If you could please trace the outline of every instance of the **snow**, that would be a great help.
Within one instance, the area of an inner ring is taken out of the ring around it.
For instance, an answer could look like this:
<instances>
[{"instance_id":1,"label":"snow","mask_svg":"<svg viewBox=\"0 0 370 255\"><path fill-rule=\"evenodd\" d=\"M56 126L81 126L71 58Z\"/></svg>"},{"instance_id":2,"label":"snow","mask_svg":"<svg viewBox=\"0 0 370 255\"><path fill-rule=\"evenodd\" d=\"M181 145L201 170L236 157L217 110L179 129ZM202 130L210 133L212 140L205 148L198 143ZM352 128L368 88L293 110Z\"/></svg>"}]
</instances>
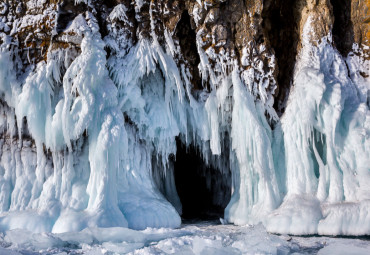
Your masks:
<instances>
[{"instance_id":1,"label":"snow","mask_svg":"<svg viewBox=\"0 0 370 255\"><path fill-rule=\"evenodd\" d=\"M286 197L283 202L278 209L272 212L268 217L265 224L267 226L267 230L272 233L277 233L298 235L307 234L318 233L318 223L323 217L322 215L319 201L314 197L306 195L293 195L295 196Z\"/></svg>"},{"instance_id":2,"label":"snow","mask_svg":"<svg viewBox=\"0 0 370 255\"><path fill-rule=\"evenodd\" d=\"M36 234L21 230L10 230L0 237L0 254L102 254L317 254L363 254L367 254L370 247L370 241L351 239L320 237L301 237L279 236L268 234L262 225L250 226L219 225L215 222L182 225L180 229L148 229L141 231L137 231L124 228L87 228L79 232L72 232L60 234Z\"/></svg>"},{"instance_id":3,"label":"snow","mask_svg":"<svg viewBox=\"0 0 370 255\"><path fill-rule=\"evenodd\" d=\"M325 235L368 235L368 229L370 225L370 216L369 211L370 201L368 200L358 202L347 202L334 204L324 205L322 206L322 210L324 218L318 225L318 233Z\"/></svg>"},{"instance_id":4,"label":"snow","mask_svg":"<svg viewBox=\"0 0 370 255\"><path fill-rule=\"evenodd\" d=\"M197 33L197 47L200 58L199 71L204 83L209 82L210 90L192 91L191 76L185 65L176 63L175 56L182 53L169 32L165 32L166 48L159 45L150 4L151 38L140 38L134 46L124 35L110 27L112 34L102 40L96 18L89 12L78 15L65 30L76 33L81 41L81 54L74 57L62 49L48 52L48 59L17 77L13 69L20 64L6 43L0 47L0 91L2 95L0 130L5 134L1 141L0 176L0 230L5 234L4 241L14 245L13 249L61 249L72 242L64 232L73 237L78 248L97 254L104 250L122 252L155 253L155 248L172 253L184 248L190 253L237 253L250 249L254 253L287 253L295 248L278 237L267 234L260 223L271 233L303 235L370 235L370 145L369 80L360 73L369 73L369 64L359 52L345 59L332 47L330 33L317 46L312 43L310 17L305 25L302 49L296 65L292 91L283 117L279 119L273 107L275 57L266 53L264 45L252 52L243 49L242 65L251 67L245 70L232 60L232 53L216 52L214 48L203 49L202 30ZM222 222L239 225L254 224L257 230L244 229L239 239L230 239L226 235L238 230L232 226L221 227L214 236L207 226L204 231L189 227L173 230L163 228L180 228L182 207L175 187L173 162L169 159L176 153L176 138L187 146L195 145L206 163L225 173L230 169L232 174L232 194ZM126 8L119 4L109 15L109 19L126 21ZM268 63L267 73L258 56L264 53ZM25 17L19 27L38 21ZM135 8L139 11L144 2L137 0ZM269 239L269 246L260 245L263 238ZM106 46L113 49L107 60Z\"/></svg>"},{"instance_id":5,"label":"snow","mask_svg":"<svg viewBox=\"0 0 370 255\"><path fill-rule=\"evenodd\" d=\"M141 8L144 4L143 0L135 0L135 8L136 12L139 12Z\"/></svg>"},{"instance_id":6,"label":"snow","mask_svg":"<svg viewBox=\"0 0 370 255\"><path fill-rule=\"evenodd\" d=\"M194 20L197 26L198 26L199 22L201 19L200 15L202 3L198 1L196 2L198 3L195 3L192 14L194 18Z\"/></svg>"},{"instance_id":7,"label":"snow","mask_svg":"<svg viewBox=\"0 0 370 255\"><path fill-rule=\"evenodd\" d=\"M114 20L117 19L124 22L130 23L126 15L127 8L126 8L124 4L119 4L117 5L116 5L110 14L109 17L110 20Z\"/></svg>"},{"instance_id":8,"label":"snow","mask_svg":"<svg viewBox=\"0 0 370 255\"><path fill-rule=\"evenodd\" d=\"M342 255L346 254L347 255L364 255L368 254L369 251L368 248L364 247L354 247L350 245L346 245L338 244L336 245L330 245L326 247L319 251L318 255L333 254Z\"/></svg>"}]
</instances>

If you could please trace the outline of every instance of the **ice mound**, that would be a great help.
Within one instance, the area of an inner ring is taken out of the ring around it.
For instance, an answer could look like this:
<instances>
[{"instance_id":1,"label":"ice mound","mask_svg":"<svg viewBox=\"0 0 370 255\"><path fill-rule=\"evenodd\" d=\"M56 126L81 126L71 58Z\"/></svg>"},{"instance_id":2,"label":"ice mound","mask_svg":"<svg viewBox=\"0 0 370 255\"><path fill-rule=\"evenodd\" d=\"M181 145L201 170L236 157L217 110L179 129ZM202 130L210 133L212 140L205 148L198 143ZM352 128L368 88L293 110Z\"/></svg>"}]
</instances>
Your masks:
<instances>
[{"instance_id":1,"label":"ice mound","mask_svg":"<svg viewBox=\"0 0 370 255\"><path fill-rule=\"evenodd\" d=\"M334 204L323 205L323 214L324 218L319 222L318 229L318 233L322 235L369 235L370 217L370 200L366 200L359 202L349 202Z\"/></svg>"},{"instance_id":2,"label":"ice mound","mask_svg":"<svg viewBox=\"0 0 370 255\"><path fill-rule=\"evenodd\" d=\"M301 235L315 234L318 233L317 228L319 222L323 217L321 212L320 203L317 198L308 196L297 196L286 197L280 207L271 213L267 218L265 222L268 231L274 233Z\"/></svg>"},{"instance_id":3,"label":"ice mound","mask_svg":"<svg viewBox=\"0 0 370 255\"><path fill-rule=\"evenodd\" d=\"M0 254L9 254L13 255L26 254L94 254L98 255L107 254L186 254L194 255L209 254L285 254L367 254L370 247L369 242L362 240L321 237L302 237L278 236L267 233L262 225L250 226L215 225L215 223L205 223L194 225L186 225L179 229L147 229L143 231L137 231L124 228L87 228L78 232L71 232L60 234L38 234L22 230L10 230L0 237Z\"/></svg>"}]
</instances>

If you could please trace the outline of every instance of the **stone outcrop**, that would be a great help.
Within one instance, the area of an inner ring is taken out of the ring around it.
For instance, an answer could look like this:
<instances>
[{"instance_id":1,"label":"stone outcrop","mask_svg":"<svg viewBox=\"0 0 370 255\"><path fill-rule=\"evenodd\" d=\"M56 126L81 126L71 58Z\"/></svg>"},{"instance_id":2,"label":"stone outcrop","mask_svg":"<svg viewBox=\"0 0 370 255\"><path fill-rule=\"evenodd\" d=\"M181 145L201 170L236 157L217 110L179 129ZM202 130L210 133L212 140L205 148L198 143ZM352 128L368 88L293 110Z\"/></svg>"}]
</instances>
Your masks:
<instances>
[{"instance_id":1,"label":"stone outcrop","mask_svg":"<svg viewBox=\"0 0 370 255\"><path fill-rule=\"evenodd\" d=\"M180 49L177 59L178 65L185 64L191 73L193 88L198 89L209 86L209 80L202 80L198 67L200 61L197 47L199 46L206 52L210 62L214 65L221 54L230 59L234 59L245 69L254 68L258 65L263 65L262 71L271 75L255 75L256 87L265 86L268 93L274 94L275 100L274 108L281 114L284 110L284 105L289 93L296 57L299 51L303 26L308 15L313 15L315 22L315 35L318 40L332 31L335 46L345 56L351 51L354 42L366 51L370 38L370 2L365 0L319 0L297 1L218 0L192 1L187 0L145 1L112 0L108 1L96 0L77 1L71 0L35 0L21 1L5 0L0 5L0 41L11 40L11 45L16 48L24 66L20 67L22 72L29 66L35 66L39 62L47 59L47 53L54 50L68 48L72 59L79 55L79 45L82 39L70 25L77 16L89 10L98 20L102 37L127 41L119 45L127 48L129 44L134 44L141 38L151 38L151 25L154 25L154 30L160 44L165 45L165 31L168 31L175 43ZM109 16L110 12L120 4L126 14L124 19ZM270 57L265 56L274 56L276 63L269 63ZM199 37L201 45L197 45L197 37ZM256 97L262 96L255 93ZM107 51L111 52L108 46Z\"/></svg>"},{"instance_id":2,"label":"stone outcrop","mask_svg":"<svg viewBox=\"0 0 370 255\"><path fill-rule=\"evenodd\" d=\"M203 49L213 48L215 53L226 54L240 63L242 62L243 50L256 53L249 56L256 61L256 57L262 61L265 71L270 68L264 55L275 55L277 63L270 78L271 93L277 81L277 89L274 94L277 98L275 106L279 110L279 106L286 98L290 85L296 55L299 50L299 42L303 24L308 15L313 14L319 21L316 26L315 33L318 39L333 30L334 43L340 52L345 55L352 49L352 43L369 46L370 32L370 2L365 0L354 1L346 0L273 1L269 0L261 1L224 0L188 1L171 0L163 1L127 1L119 0L101 1L97 0L81 1L77 4L72 0L37 0L20 1L5 0L0 5L0 31L10 37L25 65L34 65L47 58L48 49L73 48L77 51L81 40L68 26L73 19L89 9L98 19L102 36L107 36L111 30L121 30L134 45L139 38L149 38L151 31L151 15L155 26L155 32L158 36L159 42L164 44L164 30L169 31L176 43L180 46L182 54L178 56L178 63L186 63L191 70L194 88L202 88L201 79L197 68L199 57L196 48L196 36L201 37ZM125 21L109 18L110 11L119 4L123 5L127 16ZM252 62L249 62L244 68L249 68Z\"/></svg>"}]
</instances>

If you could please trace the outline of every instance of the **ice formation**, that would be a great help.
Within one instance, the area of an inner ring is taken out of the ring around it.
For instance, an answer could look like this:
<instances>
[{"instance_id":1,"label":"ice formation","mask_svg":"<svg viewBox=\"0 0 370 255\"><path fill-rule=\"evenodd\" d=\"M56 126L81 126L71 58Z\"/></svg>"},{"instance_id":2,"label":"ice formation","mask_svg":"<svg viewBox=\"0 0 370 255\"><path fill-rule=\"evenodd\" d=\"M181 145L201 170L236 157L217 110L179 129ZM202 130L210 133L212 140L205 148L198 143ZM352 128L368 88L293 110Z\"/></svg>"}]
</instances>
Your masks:
<instances>
[{"instance_id":1,"label":"ice formation","mask_svg":"<svg viewBox=\"0 0 370 255\"><path fill-rule=\"evenodd\" d=\"M270 231L277 232L300 234L311 234L316 233L333 235L337 234L352 235L369 234L370 218L368 211L370 192L368 184L370 180L369 161L370 144L369 139L369 106L366 101L366 90L356 84L365 85L369 88L369 81L365 81L355 73L349 74L347 70L345 61L330 44L330 35L317 47L309 43L311 34L309 17L304 29L303 48L295 70L294 87L285 114L282 119L282 130L284 138L286 179L286 195L282 204L269 218L266 225ZM353 59L349 58L348 63L353 65Z\"/></svg>"},{"instance_id":2,"label":"ice formation","mask_svg":"<svg viewBox=\"0 0 370 255\"><path fill-rule=\"evenodd\" d=\"M191 255L233 254L280 254L284 255L295 254L310 254L329 255L333 254L344 255L367 255L370 245L368 241L348 238L316 237L295 237L280 235L280 236L269 234L262 225L250 226L216 225L212 222L205 223L185 226L180 229L148 229L141 231L137 231L125 228L87 228L80 232L60 233L34 233L20 229L10 230L0 237L0 254L14 255L27 254L36 254L45 255L56 254L60 255L71 254L101 255L106 254L177 254L185 253Z\"/></svg>"},{"instance_id":3,"label":"ice formation","mask_svg":"<svg viewBox=\"0 0 370 255\"><path fill-rule=\"evenodd\" d=\"M175 188L173 166L169 156L176 154L176 138L180 139L186 146L195 145L207 163L222 171L222 166L229 165L232 176L233 193L225 212L225 222L241 225L263 223L269 232L297 234L360 235L370 234L370 145L369 80L359 75L359 70L370 65L355 54L344 60L330 44L330 34L316 46L310 39L310 18L305 25L302 50L295 69L294 86L285 112L280 121L273 108L273 92L264 81L271 78L271 73L264 74L262 62L257 59L247 71L243 69L223 52L215 53L211 47L204 52L198 32L197 43L200 60L199 69L204 81L209 80L211 91L193 92L190 81L190 74L184 65L178 66L174 59L175 54L181 54L168 33L165 37L166 47L160 45L155 33L155 23L151 18L152 40L141 38L134 45L126 38L116 40L117 30L103 40L94 16L88 13L76 17L70 26L82 39L81 54L70 63L67 50L49 51L47 62L42 62L33 70L27 70L23 76L17 77L12 70L17 65L10 48L3 44L0 54L0 90L2 94L0 126L2 133L10 136L3 139L0 167L0 227L2 231L19 228L27 229L33 232L67 232L99 227L126 227L137 229L181 226L181 204ZM118 5L108 18L126 20L124 6ZM217 60L215 66L209 65L208 56ZM109 47L113 54L107 59L105 47ZM270 56L269 65L274 65L274 57ZM141 1L135 1L139 10Z\"/></svg>"}]
</instances>

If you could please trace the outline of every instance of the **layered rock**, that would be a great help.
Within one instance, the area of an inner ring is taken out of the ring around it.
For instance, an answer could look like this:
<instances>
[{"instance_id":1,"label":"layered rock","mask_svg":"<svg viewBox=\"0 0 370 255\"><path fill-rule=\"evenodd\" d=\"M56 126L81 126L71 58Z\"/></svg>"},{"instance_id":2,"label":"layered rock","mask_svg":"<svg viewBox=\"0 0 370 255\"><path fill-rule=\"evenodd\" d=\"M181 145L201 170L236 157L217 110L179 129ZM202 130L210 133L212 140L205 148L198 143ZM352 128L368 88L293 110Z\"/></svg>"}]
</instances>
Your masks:
<instances>
[{"instance_id":1,"label":"layered rock","mask_svg":"<svg viewBox=\"0 0 370 255\"><path fill-rule=\"evenodd\" d=\"M134 45L139 38L151 38L151 19L155 24L155 32L161 45L165 45L164 32L168 31L181 52L176 58L178 63L186 62L192 75L194 88L201 89L208 81L203 82L197 69L200 61L196 43L196 35L201 39L201 47L207 54L210 61L215 62L216 55L225 55L236 60L246 69L258 65L253 62L262 62L264 73L271 71L271 77L265 77L268 81L268 94L273 94L278 98L275 102L275 108L278 112L283 111L284 106L279 106L286 99L291 82L296 55L299 51L303 26L308 15L314 13L317 18L323 18L314 30L318 40L333 30L334 44L345 57L352 49L353 42L361 47L369 45L369 1L292 1L288 3L280 1L185 1L161 1L155 2L137 1L77 1L37 1L33 0L22 2L8 1L2 2L1 11L2 23L0 30L16 45L25 67L47 59L47 51L63 48L69 48L76 52L72 57L76 56L82 37L69 27L71 20L88 10L95 15L99 23L102 36L111 36L116 32L123 35ZM122 6L125 17L122 21L119 16L109 18L109 13L117 6ZM267 54L276 56L277 65L272 68L268 66ZM250 53L247 58L243 58L246 52ZM262 83L257 83L255 87L260 87Z\"/></svg>"}]
</instances>

